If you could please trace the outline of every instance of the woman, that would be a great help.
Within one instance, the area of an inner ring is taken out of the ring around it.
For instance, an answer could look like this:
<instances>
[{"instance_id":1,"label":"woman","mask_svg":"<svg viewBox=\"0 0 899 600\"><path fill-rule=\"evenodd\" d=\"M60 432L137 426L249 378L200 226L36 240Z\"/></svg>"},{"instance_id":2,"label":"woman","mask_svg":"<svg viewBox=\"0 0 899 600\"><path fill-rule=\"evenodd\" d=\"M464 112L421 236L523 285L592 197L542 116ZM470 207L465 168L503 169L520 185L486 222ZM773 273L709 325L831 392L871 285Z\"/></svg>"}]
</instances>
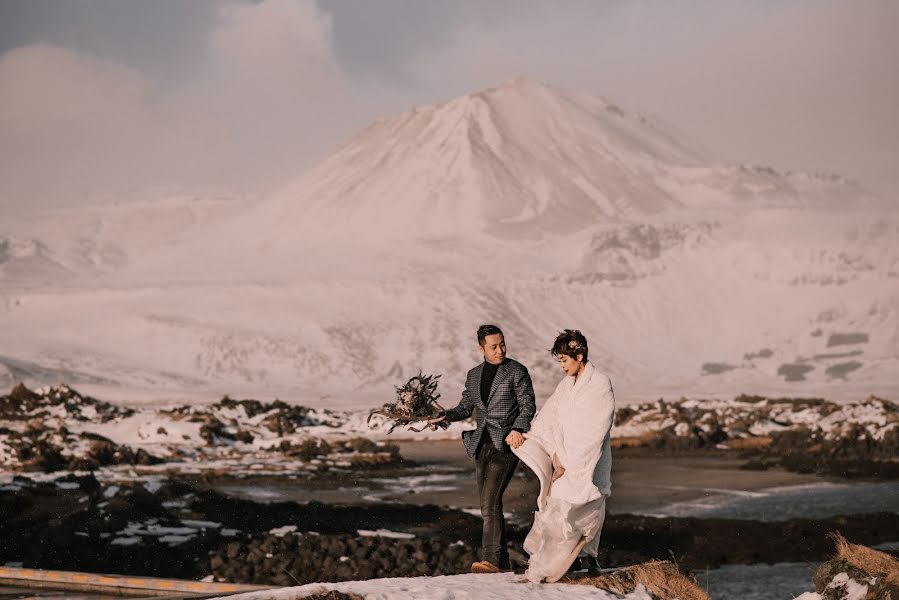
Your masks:
<instances>
[{"instance_id":1,"label":"woman","mask_svg":"<svg viewBox=\"0 0 899 600\"><path fill-rule=\"evenodd\" d=\"M578 330L565 330L557 336L551 351L566 375L534 419L522 445L514 451L538 476L542 484L533 526L524 543L524 548L530 556L526 577L534 582L559 580L581 551L590 557L591 572L599 570L596 561L600 532L605 516L605 501L611 492L610 472L611 468L610 434L614 411L614 396L609 378L588 362L587 339Z\"/></svg>"}]
</instances>

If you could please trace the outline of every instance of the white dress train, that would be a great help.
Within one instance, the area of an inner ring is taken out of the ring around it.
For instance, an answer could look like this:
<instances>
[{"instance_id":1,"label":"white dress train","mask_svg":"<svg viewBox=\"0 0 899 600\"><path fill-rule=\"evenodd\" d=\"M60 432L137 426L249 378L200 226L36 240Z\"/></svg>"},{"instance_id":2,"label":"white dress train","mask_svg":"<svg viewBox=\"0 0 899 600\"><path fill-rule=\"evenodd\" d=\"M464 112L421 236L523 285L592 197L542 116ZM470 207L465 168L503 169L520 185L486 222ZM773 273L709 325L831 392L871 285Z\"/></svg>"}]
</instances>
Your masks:
<instances>
[{"instance_id":1,"label":"white dress train","mask_svg":"<svg viewBox=\"0 0 899 600\"><path fill-rule=\"evenodd\" d=\"M525 464L534 471L540 481L540 491L533 525L523 545L530 557L526 575L530 581L538 582L564 571L571 563L574 551L583 538L588 539L583 551L595 557L604 520L606 499L611 493L611 459L610 436L614 412L614 396L609 378L588 363L580 377L565 377L534 419L523 445L514 451ZM552 482L552 458L554 453L565 471L561 478Z\"/></svg>"}]
</instances>

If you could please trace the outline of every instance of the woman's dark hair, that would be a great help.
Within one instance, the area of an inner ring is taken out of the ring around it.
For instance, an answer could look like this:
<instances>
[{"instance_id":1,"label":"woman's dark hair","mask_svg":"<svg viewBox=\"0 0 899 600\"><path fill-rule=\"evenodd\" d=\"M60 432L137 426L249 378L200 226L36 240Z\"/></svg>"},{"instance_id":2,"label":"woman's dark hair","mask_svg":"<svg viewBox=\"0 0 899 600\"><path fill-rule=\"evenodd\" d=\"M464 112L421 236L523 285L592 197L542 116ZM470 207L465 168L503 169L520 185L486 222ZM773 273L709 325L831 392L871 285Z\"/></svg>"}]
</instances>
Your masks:
<instances>
[{"instance_id":1,"label":"woman's dark hair","mask_svg":"<svg viewBox=\"0 0 899 600\"><path fill-rule=\"evenodd\" d=\"M503 334L499 327L489 324L484 324L479 327L477 331L478 344L482 347L485 343L486 336L498 334L503 335Z\"/></svg>"},{"instance_id":2,"label":"woman's dark hair","mask_svg":"<svg viewBox=\"0 0 899 600\"><path fill-rule=\"evenodd\" d=\"M550 351L553 356L564 355L568 356L576 360L578 355L581 354L583 358L583 362L586 363L588 356L588 345L585 336L578 330L574 330L566 329L557 336Z\"/></svg>"}]
</instances>

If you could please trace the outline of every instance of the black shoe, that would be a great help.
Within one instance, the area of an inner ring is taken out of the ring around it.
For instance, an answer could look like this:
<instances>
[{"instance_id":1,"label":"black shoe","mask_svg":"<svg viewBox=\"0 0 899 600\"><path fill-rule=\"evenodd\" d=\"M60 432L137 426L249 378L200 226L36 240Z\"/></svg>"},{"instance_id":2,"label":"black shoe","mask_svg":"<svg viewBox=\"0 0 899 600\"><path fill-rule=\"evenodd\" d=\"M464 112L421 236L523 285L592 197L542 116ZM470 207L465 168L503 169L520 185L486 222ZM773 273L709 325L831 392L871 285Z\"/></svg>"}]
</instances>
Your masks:
<instances>
[{"instance_id":1,"label":"black shoe","mask_svg":"<svg viewBox=\"0 0 899 600\"><path fill-rule=\"evenodd\" d=\"M579 557L580 567L581 570L586 570L589 576L598 576L602 574L601 568L598 562L597 557L588 555L589 556Z\"/></svg>"}]
</instances>

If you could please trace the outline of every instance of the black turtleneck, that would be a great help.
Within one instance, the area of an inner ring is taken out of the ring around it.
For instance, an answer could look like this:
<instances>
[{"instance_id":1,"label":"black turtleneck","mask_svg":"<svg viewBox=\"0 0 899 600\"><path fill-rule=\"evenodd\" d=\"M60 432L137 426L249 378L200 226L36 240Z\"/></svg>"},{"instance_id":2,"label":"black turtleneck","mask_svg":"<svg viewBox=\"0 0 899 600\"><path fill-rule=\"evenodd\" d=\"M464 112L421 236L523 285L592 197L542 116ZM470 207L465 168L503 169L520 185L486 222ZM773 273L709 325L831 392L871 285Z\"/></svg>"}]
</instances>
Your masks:
<instances>
[{"instance_id":1,"label":"black turtleneck","mask_svg":"<svg viewBox=\"0 0 899 600\"><path fill-rule=\"evenodd\" d=\"M480 385L481 398L486 406L489 400L490 391L497 372L500 365L493 364L485 360Z\"/></svg>"},{"instance_id":2,"label":"black turtleneck","mask_svg":"<svg viewBox=\"0 0 899 600\"><path fill-rule=\"evenodd\" d=\"M485 406L490 399L490 388L493 387L493 380L496 379L496 373L499 369L499 365L495 365L484 360L484 370L481 374L481 401L483 399Z\"/></svg>"}]
</instances>

